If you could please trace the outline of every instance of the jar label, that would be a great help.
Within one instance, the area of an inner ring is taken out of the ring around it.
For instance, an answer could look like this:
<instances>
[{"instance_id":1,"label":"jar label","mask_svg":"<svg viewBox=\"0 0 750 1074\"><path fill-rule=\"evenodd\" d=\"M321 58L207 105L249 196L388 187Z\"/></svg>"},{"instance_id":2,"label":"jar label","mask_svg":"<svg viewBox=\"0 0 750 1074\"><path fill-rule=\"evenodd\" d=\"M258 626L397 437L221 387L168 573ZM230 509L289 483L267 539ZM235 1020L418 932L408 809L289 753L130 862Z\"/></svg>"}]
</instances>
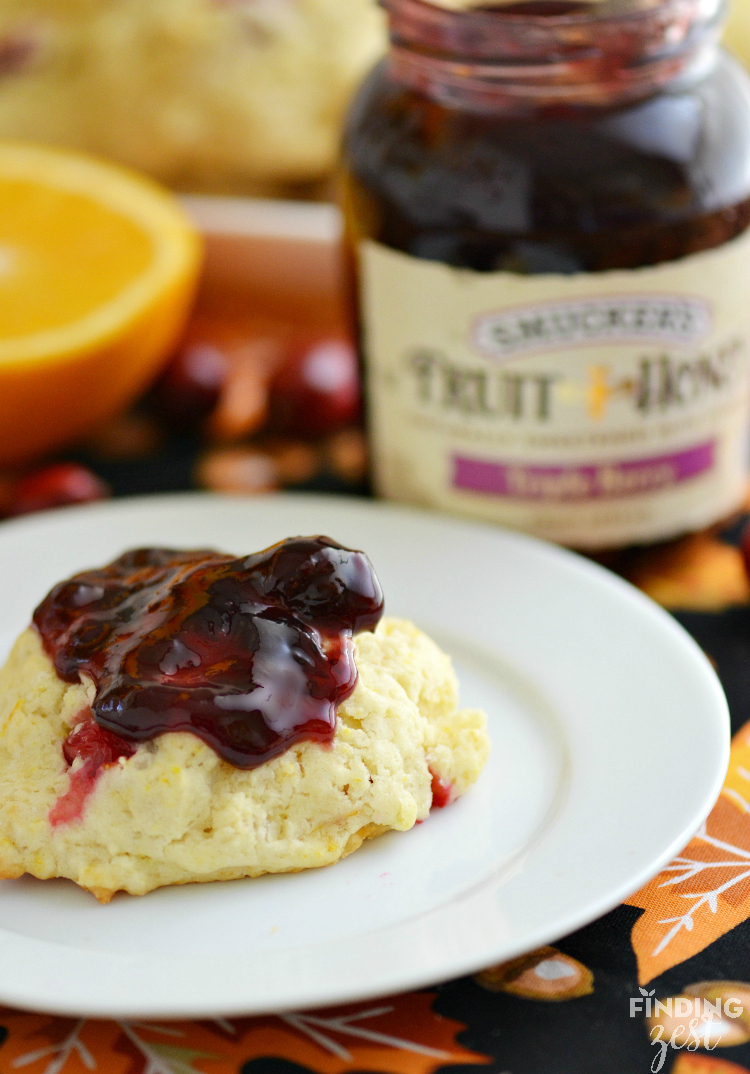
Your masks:
<instances>
[{"instance_id":1,"label":"jar label","mask_svg":"<svg viewBox=\"0 0 750 1074\"><path fill-rule=\"evenodd\" d=\"M653 267L597 273L524 275L507 272L482 273L415 258L368 240L360 246L363 327L375 479L380 495L498 522L560 542L590 548L661 539L708 525L739 506L746 493L748 464L750 293L750 231L721 247Z\"/></svg>"}]
</instances>

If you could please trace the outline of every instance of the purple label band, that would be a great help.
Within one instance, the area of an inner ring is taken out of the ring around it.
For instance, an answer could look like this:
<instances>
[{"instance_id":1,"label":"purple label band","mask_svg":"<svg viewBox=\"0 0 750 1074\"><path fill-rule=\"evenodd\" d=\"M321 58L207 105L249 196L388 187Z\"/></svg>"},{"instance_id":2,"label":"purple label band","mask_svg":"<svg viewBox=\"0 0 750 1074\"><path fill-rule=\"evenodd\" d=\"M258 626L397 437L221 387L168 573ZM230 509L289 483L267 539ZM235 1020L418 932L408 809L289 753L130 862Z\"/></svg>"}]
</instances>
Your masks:
<instances>
[{"instance_id":1,"label":"purple label band","mask_svg":"<svg viewBox=\"0 0 750 1074\"><path fill-rule=\"evenodd\" d=\"M715 459L715 442L710 441L677 453L649 458L600 464L552 467L526 465L522 463L504 463L454 456L453 487L495 496L521 500L544 501L582 501L591 499L616 498L659 491L712 470Z\"/></svg>"}]
</instances>

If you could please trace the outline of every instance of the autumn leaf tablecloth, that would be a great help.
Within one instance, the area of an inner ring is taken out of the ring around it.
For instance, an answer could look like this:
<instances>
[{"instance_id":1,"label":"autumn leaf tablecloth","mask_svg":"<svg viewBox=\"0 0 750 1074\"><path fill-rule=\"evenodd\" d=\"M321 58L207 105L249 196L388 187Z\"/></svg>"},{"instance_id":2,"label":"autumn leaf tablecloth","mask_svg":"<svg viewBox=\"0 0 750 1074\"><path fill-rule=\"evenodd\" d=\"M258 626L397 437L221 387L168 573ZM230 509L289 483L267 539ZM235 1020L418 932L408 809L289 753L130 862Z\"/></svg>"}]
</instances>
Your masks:
<instances>
[{"instance_id":1,"label":"autumn leaf tablecloth","mask_svg":"<svg viewBox=\"0 0 750 1074\"><path fill-rule=\"evenodd\" d=\"M69 1019L0 1009L0 1074L275 1074L370 1072L377 1074L430 1074L475 1068L505 1074L640 1074L661 1070L668 1074L750 1074L750 588L738 546L748 515L726 530L708 532L644 552L623 554L607 563L672 610L713 661L729 698L734 735L730 766L722 794L706 823L679 856L645 887L604 918L553 945L464 979L437 984L428 990L320 1011L198 1022L136 1023Z\"/></svg>"}]
</instances>

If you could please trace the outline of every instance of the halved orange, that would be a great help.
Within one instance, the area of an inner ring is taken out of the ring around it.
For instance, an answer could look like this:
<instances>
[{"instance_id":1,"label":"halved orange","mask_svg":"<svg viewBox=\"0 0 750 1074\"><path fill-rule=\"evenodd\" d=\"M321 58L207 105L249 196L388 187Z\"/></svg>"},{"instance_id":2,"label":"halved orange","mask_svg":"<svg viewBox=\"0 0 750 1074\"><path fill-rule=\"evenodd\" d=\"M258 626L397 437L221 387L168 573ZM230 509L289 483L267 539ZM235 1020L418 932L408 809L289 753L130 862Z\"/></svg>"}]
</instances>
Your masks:
<instances>
[{"instance_id":1,"label":"halved orange","mask_svg":"<svg viewBox=\"0 0 750 1074\"><path fill-rule=\"evenodd\" d=\"M102 423L132 400L153 378L182 329L193 298L201 261L201 240L174 197L153 182L123 168L82 155L40 146L0 142L0 465L16 464L72 441Z\"/></svg>"}]
</instances>

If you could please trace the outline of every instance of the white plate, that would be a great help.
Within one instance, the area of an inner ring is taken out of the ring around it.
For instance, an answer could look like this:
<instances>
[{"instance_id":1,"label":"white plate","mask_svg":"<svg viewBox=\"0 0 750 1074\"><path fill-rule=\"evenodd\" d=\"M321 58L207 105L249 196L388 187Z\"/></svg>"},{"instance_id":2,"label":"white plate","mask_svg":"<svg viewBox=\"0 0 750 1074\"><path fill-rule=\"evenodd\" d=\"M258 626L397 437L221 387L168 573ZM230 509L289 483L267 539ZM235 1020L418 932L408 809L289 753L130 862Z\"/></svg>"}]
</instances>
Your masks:
<instances>
[{"instance_id":1,"label":"white plate","mask_svg":"<svg viewBox=\"0 0 750 1074\"><path fill-rule=\"evenodd\" d=\"M412 618L454 655L465 703L487 709L493 745L492 761L471 793L410 832L384 835L336 866L300 874L164 889L139 899L121 895L105 908L68 881L9 880L0 883L0 1003L52 1012L126 1018L240 1015L353 1001L433 983L518 955L561 936L603 914L644 883L686 843L709 811L721 788L728 760L728 714L719 682L696 644L665 612L611 574L563 550L492 528L371 503L309 496L244 500L191 495L118 502L23 519L0 526L0 603L4 646L27 624L34 605L56 581L75 571L105 562L129 546L159 543L181 547L213 545L237 553L254 551L288 535L322 533L368 552L380 576L389 613Z\"/></svg>"}]
</instances>

